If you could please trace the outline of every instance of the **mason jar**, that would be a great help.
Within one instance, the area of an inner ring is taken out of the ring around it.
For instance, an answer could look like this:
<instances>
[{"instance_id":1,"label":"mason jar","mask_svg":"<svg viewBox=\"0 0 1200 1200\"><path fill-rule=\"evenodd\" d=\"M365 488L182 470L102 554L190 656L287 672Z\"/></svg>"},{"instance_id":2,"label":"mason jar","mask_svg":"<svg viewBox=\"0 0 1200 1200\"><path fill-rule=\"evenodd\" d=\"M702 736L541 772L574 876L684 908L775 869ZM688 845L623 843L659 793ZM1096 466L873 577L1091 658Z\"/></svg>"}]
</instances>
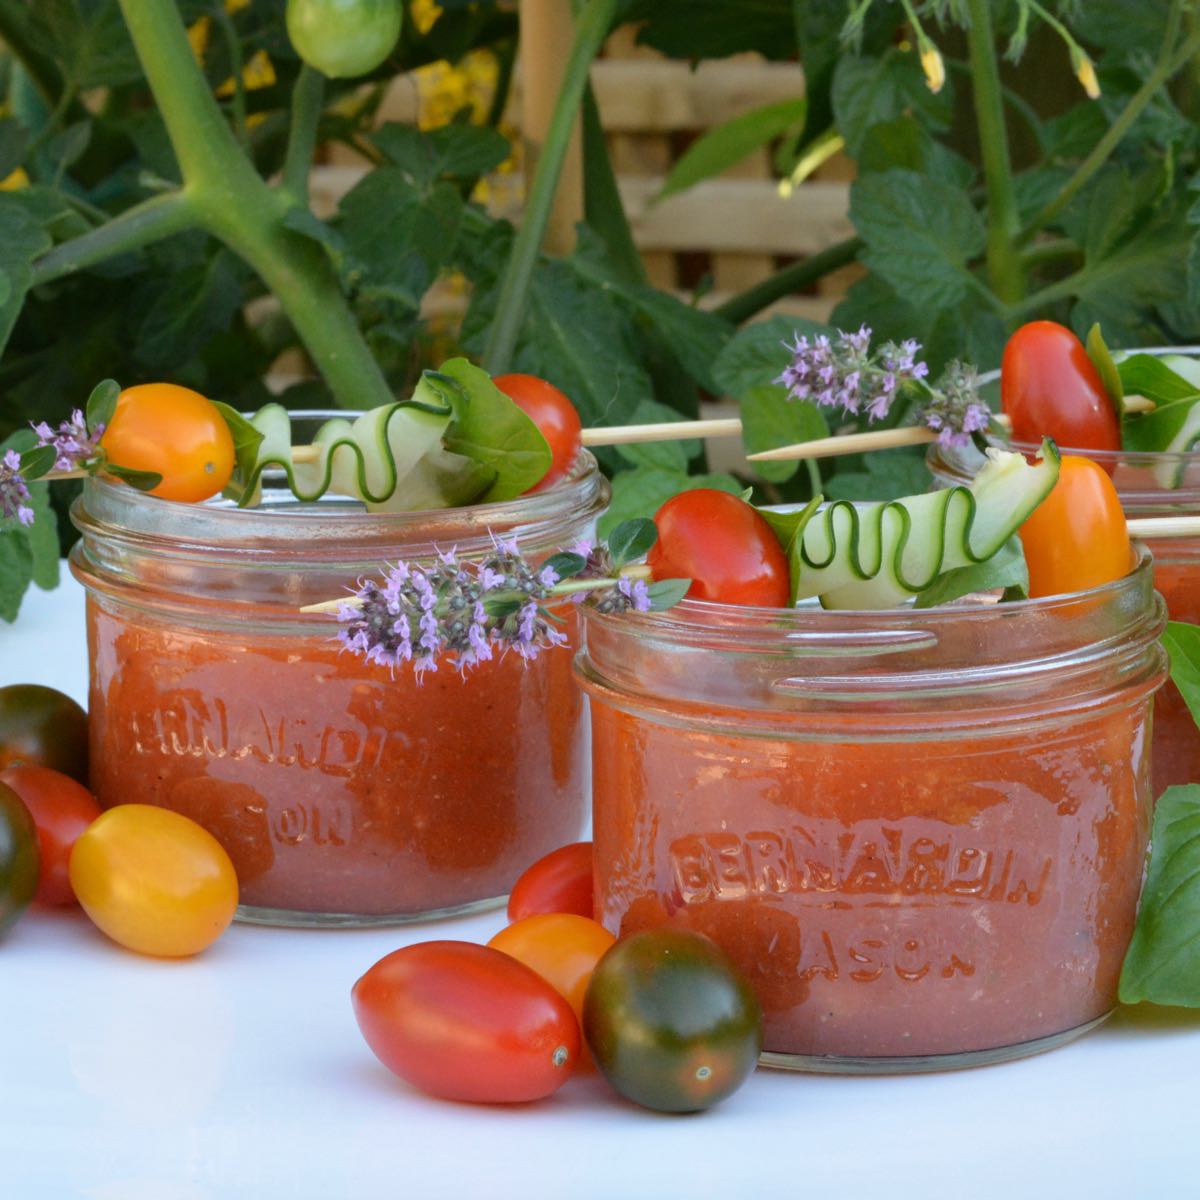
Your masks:
<instances>
[{"instance_id":1,"label":"mason jar","mask_svg":"<svg viewBox=\"0 0 1200 1200\"><path fill-rule=\"evenodd\" d=\"M102 806L134 802L168 807L200 822L225 846L239 875L241 919L287 925L388 925L498 904L530 861L580 836L587 822L588 770L584 704L573 681L570 647L547 650L529 663L512 653L459 674L447 663L426 674L374 665L340 647L330 616L300 613L300 607L341 596L398 559L426 564L453 547L463 559L485 558L497 536L512 536L534 561L591 533L608 491L592 457L583 452L568 477L548 490L501 503L405 514L368 514L358 502L331 496L306 504L269 479L260 507L242 510L219 498L200 505L168 502L105 479L89 479L72 515L83 536L71 555L71 568L87 590L92 785Z\"/></svg>"},{"instance_id":2,"label":"mason jar","mask_svg":"<svg viewBox=\"0 0 1200 1200\"><path fill-rule=\"evenodd\" d=\"M1078 594L1041 600L866 612L737 608L689 600L664 613L612 618L587 609L577 672L590 700L593 743L593 817L598 911L606 926L620 935L669 923L714 937L754 985L765 1013L765 1064L818 1071L878 1073L942 1069L1010 1059L1055 1046L1091 1028L1114 1008L1121 965L1134 925L1152 809L1149 750L1152 696L1164 679L1163 603L1153 590L1149 555L1139 546L1136 568L1123 580Z\"/></svg>"},{"instance_id":3,"label":"mason jar","mask_svg":"<svg viewBox=\"0 0 1200 1200\"><path fill-rule=\"evenodd\" d=\"M1147 453L1083 450L1060 447L1062 453L1086 456L1101 465L1114 480L1126 517L1200 516L1200 451ZM1200 731L1176 685L1169 678L1156 698L1153 744L1153 790L1158 797L1168 786L1200 782ZM1161 539L1153 541L1154 585L1164 597L1170 620L1200 624L1200 535ZM926 461L938 485L969 484L986 459L972 444L959 449L932 445ZM1129 352L1160 355L1200 352L1200 347L1164 347ZM985 389L998 386L999 372L993 372L980 378ZM1032 456L1038 447L1014 442L1011 447Z\"/></svg>"}]
</instances>

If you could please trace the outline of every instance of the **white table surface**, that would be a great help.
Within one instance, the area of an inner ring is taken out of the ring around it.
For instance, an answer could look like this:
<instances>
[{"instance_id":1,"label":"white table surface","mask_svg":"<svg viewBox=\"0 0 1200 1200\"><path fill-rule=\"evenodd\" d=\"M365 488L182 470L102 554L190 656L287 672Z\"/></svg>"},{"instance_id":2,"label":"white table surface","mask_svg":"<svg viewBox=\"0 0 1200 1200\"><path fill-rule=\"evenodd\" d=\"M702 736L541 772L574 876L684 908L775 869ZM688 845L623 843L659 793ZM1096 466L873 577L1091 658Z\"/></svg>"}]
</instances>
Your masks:
<instances>
[{"instance_id":1,"label":"white table surface","mask_svg":"<svg viewBox=\"0 0 1200 1200\"><path fill-rule=\"evenodd\" d=\"M1071 1046L1022 1062L943 1075L857 1079L759 1071L735 1096L707 1114L676 1118L652 1114L617 1100L596 1077L572 1080L548 1102L511 1108L452 1105L416 1094L377 1063L358 1034L349 1002L350 985L376 959L403 944L436 936L484 940L502 924L501 913L386 931L302 931L236 926L199 958L177 963L140 958L109 943L79 913L30 910L0 943L0 1196L8 1200L257 1200L390 1196L414 1200L436 1197L629 1197L739 1200L750 1196L1013 1199L1017 1197L1170 1198L1200 1195L1200 1013L1148 1008L1120 1012L1104 1027ZM81 592L69 579L55 594L30 593L16 626L0 626L0 684L40 681L86 700L86 675Z\"/></svg>"}]
</instances>

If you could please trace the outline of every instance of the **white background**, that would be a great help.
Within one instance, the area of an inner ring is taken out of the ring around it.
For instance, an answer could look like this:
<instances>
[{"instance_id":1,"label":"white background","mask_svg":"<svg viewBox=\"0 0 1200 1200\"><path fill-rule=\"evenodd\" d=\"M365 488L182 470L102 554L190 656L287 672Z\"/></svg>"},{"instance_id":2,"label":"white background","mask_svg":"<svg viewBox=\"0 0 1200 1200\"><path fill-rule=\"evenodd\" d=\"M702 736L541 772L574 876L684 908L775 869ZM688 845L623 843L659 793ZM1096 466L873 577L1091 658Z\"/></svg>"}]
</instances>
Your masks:
<instances>
[{"instance_id":1,"label":"white background","mask_svg":"<svg viewBox=\"0 0 1200 1200\"><path fill-rule=\"evenodd\" d=\"M0 1196L7 1200L267 1200L286 1198L585 1197L673 1198L812 1197L949 1200L1187 1197L1200 1195L1200 1012L1148 1008L1123 1011L1081 1042L1023 1062L943 1075L856 1079L758 1072L738 1094L710 1113L675 1118L645 1112L616 1099L597 1078L575 1078L548 1102L505 1109L448 1104L416 1095L377 1063L358 1034L348 998L354 980L379 957L407 942L445 936L483 941L503 923L501 913L386 931L298 931L236 926L197 960L169 962L140 958L106 942L80 913L30 910L0 943ZM31 592L16 626L0 626L0 683L39 682L87 698L81 590L69 579L55 594Z\"/></svg>"}]
</instances>

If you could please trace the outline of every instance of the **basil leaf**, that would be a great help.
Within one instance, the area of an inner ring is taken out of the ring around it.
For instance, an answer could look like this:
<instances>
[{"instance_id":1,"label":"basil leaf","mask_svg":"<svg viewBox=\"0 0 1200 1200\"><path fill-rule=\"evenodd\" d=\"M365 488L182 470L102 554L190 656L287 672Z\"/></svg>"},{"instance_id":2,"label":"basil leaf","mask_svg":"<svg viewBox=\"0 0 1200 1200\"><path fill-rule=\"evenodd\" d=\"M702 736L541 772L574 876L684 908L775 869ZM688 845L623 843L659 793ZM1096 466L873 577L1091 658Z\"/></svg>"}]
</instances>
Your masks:
<instances>
[{"instance_id":1,"label":"basil leaf","mask_svg":"<svg viewBox=\"0 0 1200 1200\"><path fill-rule=\"evenodd\" d=\"M86 424L89 432L93 432L99 427L109 425L116 408L121 389L119 384L114 379L105 379L96 385L91 392L86 404L85 414Z\"/></svg>"},{"instance_id":2,"label":"basil leaf","mask_svg":"<svg viewBox=\"0 0 1200 1200\"><path fill-rule=\"evenodd\" d=\"M213 401L214 405L219 411L228 427L234 444L236 467L239 475L244 479L248 479L253 471L264 436L250 421L230 405L220 401Z\"/></svg>"},{"instance_id":3,"label":"basil leaf","mask_svg":"<svg viewBox=\"0 0 1200 1200\"><path fill-rule=\"evenodd\" d=\"M551 466L551 453L548 443L536 425L511 399L498 389L486 372L460 357L448 361L433 375L451 378L459 387L445 389L454 408L454 417L442 443L446 449L492 468L496 473L494 481L480 499L481 503L503 501L520 495L543 479Z\"/></svg>"},{"instance_id":4,"label":"basil leaf","mask_svg":"<svg viewBox=\"0 0 1200 1200\"><path fill-rule=\"evenodd\" d=\"M650 611L662 611L673 606L685 597L692 584L692 579L669 579L652 582L648 586L647 591L650 601Z\"/></svg>"},{"instance_id":5,"label":"basil leaf","mask_svg":"<svg viewBox=\"0 0 1200 1200\"><path fill-rule=\"evenodd\" d=\"M1005 600L1024 598L1028 596L1029 578L1023 549L1018 537L1014 535L990 558L983 562L952 569L941 574L925 589L916 595L915 608L927 608L948 603L968 595L1000 589Z\"/></svg>"},{"instance_id":6,"label":"basil leaf","mask_svg":"<svg viewBox=\"0 0 1200 1200\"><path fill-rule=\"evenodd\" d=\"M158 473L127 468L111 463L106 463L104 469L106 473L113 476L142 491L148 491L159 485L162 481L162 476Z\"/></svg>"},{"instance_id":7,"label":"basil leaf","mask_svg":"<svg viewBox=\"0 0 1200 1200\"><path fill-rule=\"evenodd\" d=\"M1086 352L1096 368L1104 388L1118 416L1123 416L1125 411L1124 400L1125 393L1119 372L1107 345L1104 341L1099 323L1094 323L1089 331L1086 341Z\"/></svg>"},{"instance_id":8,"label":"basil leaf","mask_svg":"<svg viewBox=\"0 0 1200 1200\"><path fill-rule=\"evenodd\" d=\"M767 508L756 509L772 530L784 551L790 558L793 547L798 537L823 502L823 496L817 495L803 507L792 511L778 511Z\"/></svg>"},{"instance_id":9,"label":"basil leaf","mask_svg":"<svg viewBox=\"0 0 1200 1200\"><path fill-rule=\"evenodd\" d=\"M1200 726L1200 626L1188 623L1171 621L1161 637L1170 661L1171 679L1181 694L1198 726Z\"/></svg>"},{"instance_id":10,"label":"basil leaf","mask_svg":"<svg viewBox=\"0 0 1200 1200\"><path fill-rule=\"evenodd\" d=\"M1151 836L1152 851L1133 937L1125 958L1119 984L1119 999L1128 1004L1145 1001L1160 1004L1200 1007L1200 785L1193 784L1168 788L1157 802Z\"/></svg>"},{"instance_id":11,"label":"basil leaf","mask_svg":"<svg viewBox=\"0 0 1200 1200\"><path fill-rule=\"evenodd\" d=\"M658 539L657 527L650 518L635 518L623 522L613 529L607 540L608 549L614 563L618 567L641 557L649 551Z\"/></svg>"}]
</instances>

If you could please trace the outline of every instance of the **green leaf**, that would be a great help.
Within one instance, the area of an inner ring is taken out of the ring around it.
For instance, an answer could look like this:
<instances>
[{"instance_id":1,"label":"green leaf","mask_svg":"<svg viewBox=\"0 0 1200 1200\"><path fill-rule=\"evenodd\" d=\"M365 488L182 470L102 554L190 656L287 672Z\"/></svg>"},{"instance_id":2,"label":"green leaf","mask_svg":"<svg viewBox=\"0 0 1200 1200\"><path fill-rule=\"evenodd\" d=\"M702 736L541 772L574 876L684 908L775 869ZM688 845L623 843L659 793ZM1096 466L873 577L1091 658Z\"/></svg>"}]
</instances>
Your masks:
<instances>
[{"instance_id":1,"label":"green leaf","mask_svg":"<svg viewBox=\"0 0 1200 1200\"><path fill-rule=\"evenodd\" d=\"M252 423L233 407L221 401L214 401L215 406L223 417L233 439L236 469L242 479L248 479L256 461L264 436Z\"/></svg>"},{"instance_id":2,"label":"green leaf","mask_svg":"<svg viewBox=\"0 0 1200 1200\"><path fill-rule=\"evenodd\" d=\"M688 461L700 453L701 443L697 438L621 444L615 447L621 458L634 466L649 466L686 473ZM686 419L679 412L655 401L643 400L638 404L630 415L628 424L647 424L680 422Z\"/></svg>"},{"instance_id":3,"label":"green leaf","mask_svg":"<svg viewBox=\"0 0 1200 1200\"><path fill-rule=\"evenodd\" d=\"M1099 323L1092 325L1086 339L1086 348L1088 356L1097 370L1105 390L1119 417L1124 415L1124 391L1119 371L1105 342Z\"/></svg>"},{"instance_id":4,"label":"green leaf","mask_svg":"<svg viewBox=\"0 0 1200 1200\"><path fill-rule=\"evenodd\" d=\"M693 61L703 58L720 58L746 51L757 51L769 59L788 58L795 54L795 38L790 5L775 0L696 0L633 0L625 14L625 21L639 23L638 43L655 47L668 56Z\"/></svg>"},{"instance_id":5,"label":"green leaf","mask_svg":"<svg viewBox=\"0 0 1200 1200\"><path fill-rule=\"evenodd\" d=\"M672 168L659 195L659 200L719 174L739 162L753 152L803 124L807 114L807 104L804 97L763 106L738 116L710 130L693 142Z\"/></svg>"},{"instance_id":6,"label":"green leaf","mask_svg":"<svg viewBox=\"0 0 1200 1200\"><path fill-rule=\"evenodd\" d=\"M1123 393L1140 395L1152 401L1159 407L1165 407L1180 402L1190 401L1200 393L1200 385L1180 374L1161 355L1135 354L1122 359L1118 365L1118 372Z\"/></svg>"},{"instance_id":7,"label":"green leaf","mask_svg":"<svg viewBox=\"0 0 1200 1200\"><path fill-rule=\"evenodd\" d=\"M892 122L908 113L914 114L924 123L938 129L947 127L953 115L953 90L949 85L936 95L929 91L916 53L890 49L878 57L843 56L835 69L832 86L832 99L835 122L852 156L857 158L871 130L877 125Z\"/></svg>"},{"instance_id":8,"label":"green leaf","mask_svg":"<svg viewBox=\"0 0 1200 1200\"><path fill-rule=\"evenodd\" d=\"M721 393L739 399L755 388L773 384L792 358L788 346L800 335L811 337L817 334L832 334L831 327L800 318L778 315L748 325L734 335L718 356L713 366L713 375Z\"/></svg>"},{"instance_id":9,"label":"green leaf","mask_svg":"<svg viewBox=\"0 0 1200 1200\"><path fill-rule=\"evenodd\" d=\"M60 546L57 519L50 500L49 486L43 484L30 486L30 504L36 515L33 524L23 530L32 556L32 582L42 589L48 591L58 586L60 579Z\"/></svg>"},{"instance_id":10,"label":"green leaf","mask_svg":"<svg viewBox=\"0 0 1200 1200\"><path fill-rule=\"evenodd\" d=\"M551 455L548 443L535 424L512 400L497 388L488 374L464 358L454 358L443 364L438 372L426 372L425 377L436 383L440 377L447 377L459 386L446 392L454 408L454 418L442 442L446 449L485 465L496 472L494 481L481 498L481 502L501 501L520 495L543 479L550 467Z\"/></svg>"},{"instance_id":11,"label":"green leaf","mask_svg":"<svg viewBox=\"0 0 1200 1200\"><path fill-rule=\"evenodd\" d=\"M33 554L25 531L17 527L13 518L5 527L0 527L0 619L10 623L16 620L22 600L33 578Z\"/></svg>"},{"instance_id":12,"label":"green leaf","mask_svg":"<svg viewBox=\"0 0 1200 1200\"><path fill-rule=\"evenodd\" d=\"M54 447L46 445L32 448L24 452L21 457L20 472L27 482L38 479L46 474L54 467L57 456Z\"/></svg>"},{"instance_id":13,"label":"green leaf","mask_svg":"<svg viewBox=\"0 0 1200 1200\"><path fill-rule=\"evenodd\" d=\"M934 140L925 127L910 114L906 113L893 120L872 125L864 134L856 162L859 172L886 171L898 168L910 170L961 188L967 188L973 183L976 172L974 166L966 159Z\"/></svg>"},{"instance_id":14,"label":"green leaf","mask_svg":"<svg viewBox=\"0 0 1200 1200\"><path fill-rule=\"evenodd\" d=\"M119 383L115 380L110 378L100 381L90 392L85 409L85 418L87 429L91 432L102 426L106 428L110 424L116 408L121 389Z\"/></svg>"},{"instance_id":15,"label":"green leaf","mask_svg":"<svg viewBox=\"0 0 1200 1200\"><path fill-rule=\"evenodd\" d=\"M579 574L586 565L586 559L581 555L571 552L564 551L553 555L541 564L541 568L550 568L557 574L560 580L568 579Z\"/></svg>"},{"instance_id":16,"label":"green leaf","mask_svg":"<svg viewBox=\"0 0 1200 1200\"><path fill-rule=\"evenodd\" d=\"M465 181L473 179L499 166L510 154L508 140L496 130L483 126L454 123L423 133L410 126L389 121L371 135L371 141L390 162L406 171L416 186L426 189L442 177Z\"/></svg>"},{"instance_id":17,"label":"green leaf","mask_svg":"<svg viewBox=\"0 0 1200 1200\"><path fill-rule=\"evenodd\" d=\"M964 566L944 572L915 597L915 608L927 608L949 603L964 596L1001 589L1007 599L1028 596L1029 576L1022 544L1015 534L993 557L981 563Z\"/></svg>"},{"instance_id":18,"label":"green leaf","mask_svg":"<svg viewBox=\"0 0 1200 1200\"><path fill-rule=\"evenodd\" d=\"M644 556L656 543L658 536L657 528L651 519L643 517L625 521L614 528L607 538L607 546L614 563L618 567Z\"/></svg>"},{"instance_id":19,"label":"green leaf","mask_svg":"<svg viewBox=\"0 0 1200 1200\"><path fill-rule=\"evenodd\" d=\"M22 163L28 142L28 134L19 122L10 118L0 120L0 180L7 178Z\"/></svg>"},{"instance_id":20,"label":"green leaf","mask_svg":"<svg viewBox=\"0 0 1200 1200\"><path fill-rule=\"evenodd\" d=\"M1182 696L1198 726L1200 726L1200 627L1189 623L1172 621L1168 623L1161 640L1168 654L1172 681Z\"/></svg>"},{"instance_id":21,"label":"green leaf","mask_svg":"<svg viewBox=\"0 0 1200 1200\"><path fill-rule=\"evenodd\" d=\"M772 530L784 551L791 559L793 547L796 540L823 502L824 496L816 495L806 505L782 511L775 508L760 508L756 509Z\"/></svg>"},{"instance_id":22,"label":"green leaf","mask_svg":"<svg viewBox=\"0 0 1200 1200\"><path fill-rule=\"evenodd\" d=\"M1147 1001L1158 1004L1200 1007L1200 784L1169 787L1157 801L1151 835L1151 853L1133 937L1124 961L1119 984L1119 1000L1128 1004Z\"/></svg>"},{"instance_id":23,"label":"green leaf","mask_svg":"<svg viewBox=\"0 0 1200 1200\"><path fill-rule=\"evenodd\" d=\"M745 450L749 454L825 437L829 434L828 424L817 406L809 402L790 399L785 388L771 384L752 388L741 396L740 406ZM780 462L754 462L752 468L768 482L783 482L792 477L801 466L798 460Z\"/></svg>"},{"instance_id":24,"label":"green leaf","mask_svg":"<svg viewBox=\"0 0 1200 1200\"><path fill-rule=\"evenodd\" d=\"M926 491L930 487L931 477L922 452L905 449L875 451L865 456L866 472L840 472L826 482L824 489L829 498L836 500L869 501L897 499Z\"/></svg>"},{"instance_id":25,"label":"green leaf","mask_svg":"<svg viewBox=\"0 0 1200 1200\"><path fill-rule=\"evenodd\" d=\"M648 583L647 592L650 602L650 611L663 611L672 607L683 599L692 586L692 579L667 579Z\"/></svg>"},{"instance_id":26,"label":"green leaf","mask_svg":"<svg viewBox=\"0 0 1200 1200\"><path fill-rule=\"evenodd\" d=\"M959 305L980 288L969 267L984 250L986 235L983 221L961 188L900 169L865 176L852 185L850 215L866 245L860 261L881 276L911 304L937 310Z\"/></svg>"},{"instance_id":27,"label":"green leaf","mask_svg":"<svg viewBox=\"0 0 1200 1200\"><path fill-rule=\"evenodd\" d=\"M38 0L27 7L31 10L30 33L37 46L60 65L67 80L78 89L126 84L140 79L141 70L117 0Z\"/></svg>"},{"instance_id":28,"label":"green leaf","mask_svg":"<svg viewBox=\"0 0 1200 1200\"><path fill-rule=\"evenodd\" d=\"M121 480L140 491L148 491L159 485L162 481L162 474L130 468L109 462L104 465L105 472Z\"/></svg>"},{"instance_id":29,"label":"green leaf","mask_svg":"<svg viewBox=\"0 0 1200 1200\"><path fill-rule=\"evenodd\" d=\"M680 492L697 488L714 488L738 495L742 490L742 485L733 476L721 473L692 475L650 467L640 467L630 471L621 472L613 478L611 504L598 523L598 531L602 538L624 521L639 517L653 518L664 502Z\"/></svg>"},{"instance_id":30,"label":"green leaf","mask_svg":"<svg viewBox=\"0 0 1200 1200\"><path fill-rule=\"evenodd\" d=\"M2 353L23 306L26 294L32 282L31 264L40 255L51 247L51 238L36 220L30 216L20 202L5 194L0 196L0 275L5 282L0 303L0 353Z\"/></svg>"},{"instance_id":31,"label":"green leaf","mask_svg":"<svg viewBox=\"0 0 1200 1200\"><path fill-rule=\"evenodd\" d=\"M1187 362L1181 359L1172 364L1171 360L1149 355L1134 355L1120 363L1119 370L1123 386L1128 393L1141 395L1154 401L1156 408L1151 412L1127 415L1123 425L1123 441L1128 450L1141 452L1180 451L1187 450L1200 434L1196 427L1195 417L1200 396L1200 384L1179 373L1173 366ZM1166 486L1177 486L1177 481Z\"/></svg>"}]
</instances>

